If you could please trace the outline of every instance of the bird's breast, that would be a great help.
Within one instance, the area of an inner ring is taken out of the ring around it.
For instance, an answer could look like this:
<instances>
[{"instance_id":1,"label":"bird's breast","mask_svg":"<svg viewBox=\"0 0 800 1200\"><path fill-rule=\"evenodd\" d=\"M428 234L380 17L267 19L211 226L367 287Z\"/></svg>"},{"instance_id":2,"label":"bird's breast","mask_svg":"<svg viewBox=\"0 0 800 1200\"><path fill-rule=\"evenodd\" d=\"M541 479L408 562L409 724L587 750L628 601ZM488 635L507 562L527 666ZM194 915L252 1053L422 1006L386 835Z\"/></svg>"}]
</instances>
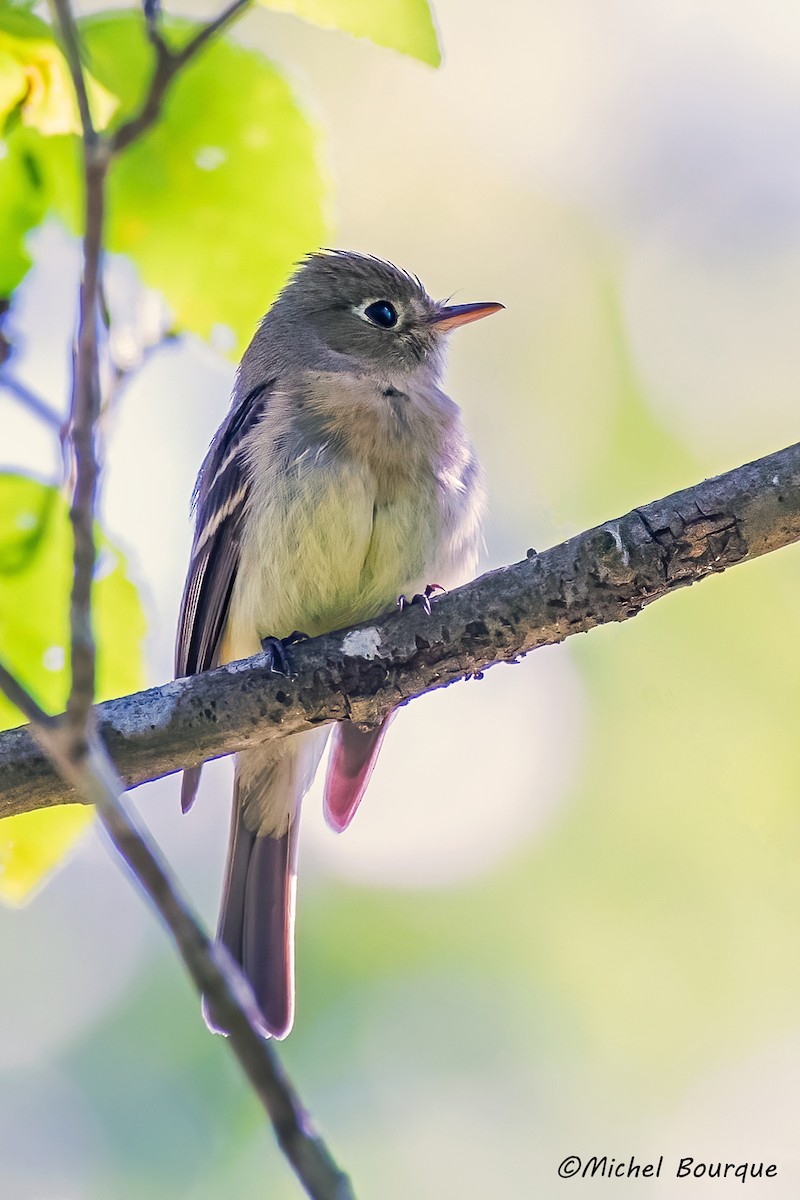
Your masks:
<instances>
[{"instance_id":1,"label":"bird's breast","mask_svg":"<svg viewBox=\"0 0 800 1200\"><path fill-rule=\"evenodd\" d=\"M421 588L437 565L437 550L448 537L448 485L439 469L441 453L435 421L416 411L412 400L394 388L387 394L351 381L334 395L306 391L299 397L284 397L283 404L260 424L250 450L251 488L239 570L232 599L231 622L236 657L254 652L263 635L284 636L296 629L315 635L375 616L393 604L399 594Z\"/></svg>"}]
</instances>

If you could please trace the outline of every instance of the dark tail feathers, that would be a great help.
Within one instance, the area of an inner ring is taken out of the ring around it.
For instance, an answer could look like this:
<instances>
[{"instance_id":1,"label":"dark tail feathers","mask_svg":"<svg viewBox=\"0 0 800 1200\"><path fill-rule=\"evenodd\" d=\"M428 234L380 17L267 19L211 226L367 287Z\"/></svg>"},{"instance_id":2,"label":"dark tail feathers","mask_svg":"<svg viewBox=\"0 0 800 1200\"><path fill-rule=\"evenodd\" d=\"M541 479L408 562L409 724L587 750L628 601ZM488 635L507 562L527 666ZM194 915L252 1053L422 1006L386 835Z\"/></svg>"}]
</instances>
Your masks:
<instances>
[{"instance_id":1,"label":"dark tail feathers","mask_svg":"<svg viewBox=\"0 0 800 1200\"><path fill-rule=\"evenodd\" d=\"M278 1039L284 1038L291 1029L294 1012L294 912L297 821L293 823L288 832L280 836L258 835L245 827L235 802L234 807L226 877L217 936L240 966L250 983L263 1018L263 1032ZM203 1013L210 1028L225 1033L215 1019L204 999Z\"/></svg>"}]
</instances>

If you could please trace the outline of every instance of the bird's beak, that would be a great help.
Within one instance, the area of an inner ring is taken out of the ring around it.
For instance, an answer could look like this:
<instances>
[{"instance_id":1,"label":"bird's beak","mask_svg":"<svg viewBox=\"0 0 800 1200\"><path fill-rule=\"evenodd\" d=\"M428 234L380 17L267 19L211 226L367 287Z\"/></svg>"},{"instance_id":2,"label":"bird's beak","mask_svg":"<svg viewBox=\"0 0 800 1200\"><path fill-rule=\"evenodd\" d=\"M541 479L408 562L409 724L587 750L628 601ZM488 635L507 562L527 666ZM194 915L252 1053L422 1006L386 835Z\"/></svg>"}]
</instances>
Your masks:
<instances>
[{"instance_id":1,"label":"bird's beak","mask_svg":"<svg viewBox=\"0 0 800 1200\"><path fill-rule=\"evenodd\" d=\"M503 309L505 305L495 302L479 302L467 304L446 306L440 306L429 319L438 331L444 332L493 314Z\"/></svg>"}]
</instances>

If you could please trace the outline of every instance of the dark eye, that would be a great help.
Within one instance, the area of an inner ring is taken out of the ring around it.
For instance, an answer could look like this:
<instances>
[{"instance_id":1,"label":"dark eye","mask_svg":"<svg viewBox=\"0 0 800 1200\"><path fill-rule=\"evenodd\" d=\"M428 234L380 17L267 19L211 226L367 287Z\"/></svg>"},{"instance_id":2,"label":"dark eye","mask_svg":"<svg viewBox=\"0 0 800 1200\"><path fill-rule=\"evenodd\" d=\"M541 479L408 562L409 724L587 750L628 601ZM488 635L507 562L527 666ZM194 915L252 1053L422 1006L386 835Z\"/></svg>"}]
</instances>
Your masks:
<instances>
[{"instance_id":1,"label":"dark eye","mask_svg":"<svg viewBox=\"0 0 800 1200\"><path fill-rule=\"evenodd\" d=\"M364 311L364 315L373 323L382 328L392 328L397 324L398 316L396 309L389 301L383 300L379 300L368 305Z\"/></svg>"}]
</instances>

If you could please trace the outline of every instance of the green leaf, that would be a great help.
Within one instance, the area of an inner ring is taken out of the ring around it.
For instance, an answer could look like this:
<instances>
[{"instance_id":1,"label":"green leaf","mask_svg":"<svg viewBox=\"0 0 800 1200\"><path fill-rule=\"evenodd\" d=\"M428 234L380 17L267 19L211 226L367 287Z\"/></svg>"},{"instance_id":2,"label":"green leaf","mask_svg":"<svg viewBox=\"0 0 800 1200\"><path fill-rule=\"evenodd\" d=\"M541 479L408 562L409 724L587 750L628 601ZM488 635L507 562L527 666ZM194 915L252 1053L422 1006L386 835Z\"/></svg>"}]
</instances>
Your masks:
<instances>
[{"instance_id":1,"label":"green leaf","mask_svg":"<svg viewBox=\"0 0 800 1200\"><path fill-rule=\"evenodd\" d=\"M73 224L79 196L78 161L78 143L75 137L42 137L34 130L19 126L4 140L0 140L0 297L8 297L24 276L32 263L25 245L26 234L42 222L57 196L60 209L71 212Z\"/></svg>"},{"instance_id":2,"label":"green leaf","mask_svg":"<svg viewBox=\"0 0 800 1200\"><path fill-rule=\"evenodd\" d=\"M441 64L441 55L432 13L427 0L259 0L265 7L295 15L305 20L325 28L340 30L414 57L435 67Z\"/></svg>"},{"instance_id":3,"label":"green leaf","mask_svg":"<svg viewBox=\"0 0 800 1200\"><path fill-rule=\"evenodd\" d=\"M37 129L46 136L80 132L80 120L69 68L61 49L54 40L51 28L44 21L18 6L0 2L0 123L12 113L18 112L23 124ZM115 97L86 72L86 86L96 128L104 128L117 106Z\"/></svg>"},{"instance_id":4,"label":"green leaf","mask_svg":"<svg viewBox=\"0 0 800 1200\"><path fill-rule=\"evenodd\" d=\"M0 474L0 656L45 709L62 710L69 690L68 601L72 568L72 541L67 505L59 490L18 474ZM99 700L137 690L143 685L142 639L145 631L143 610L120 553L105 536L98 532L98 561L93 592L97 659L97 692ZM92 809L79 805L68 805L0 820L0 898L15 904L25 900L74 843L92 816ZM0 728L16 727L21 721L19 712L0 695Z\"/></svg>"},{"instance_id":5,"label":"green leaf","mask_svg":"<svg viewBox=\"0 0 800 1200\"><path fill-rule=\"evenodd\" d=\"M219 40L187 67L173 85L157 126L115 162L109 180L107 246L134 259L146 284L162 291L179 325L207 338L220 324L232 329L238 353L251 337L258 322L299 258L325 241L324 190L316 157L316 137L284 78L260 55ZM136 107L149 79L153 57L140 19L127 14L105 15L83 21L80 27L94 73L120 97L123 116Z\"/></svg>"}]
</instances>

